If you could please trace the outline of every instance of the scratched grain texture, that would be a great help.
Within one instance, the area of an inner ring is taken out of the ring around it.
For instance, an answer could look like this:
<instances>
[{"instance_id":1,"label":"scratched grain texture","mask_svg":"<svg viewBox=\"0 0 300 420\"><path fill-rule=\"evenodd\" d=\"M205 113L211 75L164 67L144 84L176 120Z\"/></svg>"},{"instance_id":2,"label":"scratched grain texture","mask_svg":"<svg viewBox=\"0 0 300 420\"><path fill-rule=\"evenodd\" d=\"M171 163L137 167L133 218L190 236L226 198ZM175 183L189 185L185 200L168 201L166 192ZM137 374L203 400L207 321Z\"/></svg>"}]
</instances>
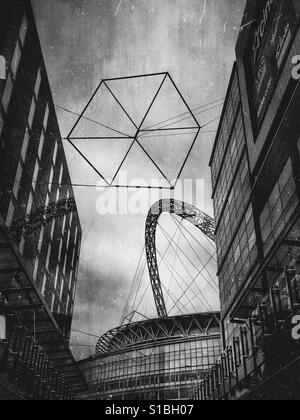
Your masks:
<instances>
[{"instance_id":1,"label":"scratched grain texture","mask_svg":"<svg viewBox=\"0 0 300 420\"><path fill-rule=\"evenodd\" d=\"M234 48L246 0L33 0L35 12L51 85L56 103L76 112L81 110L101 78L169 70L192 108L194 108L225 95L234 57ZM122 215L111 215L95 218L97 201L99 192L76 188L76 194L83 230L83 241L73 328L90 332L98 335L113 327L117 326L144 241L144 216ZM187 165L184 176L202 178L205 182L205 210L212 215L210 178L208 163L215 134L207 134L201 136ZM74 152L66 146L71 175L78 181L88 181L88 177ZM75 117L58 110L62 136L66 135ZM95 339L73 332L73 342L94 346ZM94 348L76 347L74 351L78 357L91 354ZM200 117L201 124L217 114L213 111Z\"/></svg>"}]
</instances>

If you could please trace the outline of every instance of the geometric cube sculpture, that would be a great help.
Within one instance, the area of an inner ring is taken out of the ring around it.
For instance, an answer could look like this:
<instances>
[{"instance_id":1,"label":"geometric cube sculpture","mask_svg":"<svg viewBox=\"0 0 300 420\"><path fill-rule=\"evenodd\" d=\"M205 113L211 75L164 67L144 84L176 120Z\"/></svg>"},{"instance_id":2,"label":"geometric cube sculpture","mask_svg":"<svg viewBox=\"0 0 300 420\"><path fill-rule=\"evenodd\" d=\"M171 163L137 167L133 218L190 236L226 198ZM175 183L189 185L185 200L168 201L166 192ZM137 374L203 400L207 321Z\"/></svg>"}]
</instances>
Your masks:
<instances>
[{"instance_id":1,"label":"geometric cube sculpture","mask_svg":"<svg viewBox=\"0 0 300 420\"><path fill-rule=\"evenodd\" d=\"M134 187L145 188L174 189L183 171L197 138L201 128L193 113L168 72L154 74L102 80L98 87L85 107L66 138L97 177L98 181L102 180L103 186L108 187L129 188L129 182L136 178L145 181L137 183ZM122 171L127 173L128 183L122 184L120 176ZM151 182L157 180L156 184Z\"/></svg>"}]
</instances>

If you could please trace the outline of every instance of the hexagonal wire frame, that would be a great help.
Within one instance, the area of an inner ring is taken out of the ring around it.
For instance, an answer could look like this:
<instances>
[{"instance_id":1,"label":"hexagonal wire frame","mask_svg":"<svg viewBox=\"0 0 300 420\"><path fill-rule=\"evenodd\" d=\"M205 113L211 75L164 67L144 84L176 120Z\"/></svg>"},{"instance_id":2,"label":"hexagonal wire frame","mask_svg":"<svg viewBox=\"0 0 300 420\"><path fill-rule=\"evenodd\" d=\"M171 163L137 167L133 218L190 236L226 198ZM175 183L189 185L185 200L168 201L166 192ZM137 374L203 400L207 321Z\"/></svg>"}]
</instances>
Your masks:
<instances>
[{"instance_id":1,"label":"hexagonal wire frame","mask_svg":"<svg viewBox=\"0 0 300 420\"><path fill-rule=\"evenodd\" d=\"M162 73L156 73L117 78L103 79L100 83L72 128L66 139L86 162L99 176L105 183L104 187L109 188L124 188L145 189L174 190L180 178L200 132L201 127L192 111L172 78L167 71ZM105 86L119 106L135 127L137 131L133 138L121 132L96 121L92 121L118 134L123 137L91 137L85 138L86 140L105 139L132 139L131 144L125 155L114 176L112 182L108 182L106 178L79 149L74 143L73 140L83 139L83 137L72 137L75 130L81 120L86 119L85 114L92 102L103 85ZM197 130L195 136L174 183L173 185L161 169L139 141L139 137L140 133L146 133L166 131L177 131L180 130ZM139 126L137 126L123 105L118 99L107 84L109 82L152 77L156 76L164 76L163 80ZM186 114L190 114L195 123L195 127L158 128L154 129L147 129L143 130L142 127L148 116L163 86L168 78L187 109ZM171 187L146 186L118 185L114 184L115 180L119 173L130 152L135 144L138 144L147 157L148 157L154 166L168 183Z\"/></svg>"}]
</instances>

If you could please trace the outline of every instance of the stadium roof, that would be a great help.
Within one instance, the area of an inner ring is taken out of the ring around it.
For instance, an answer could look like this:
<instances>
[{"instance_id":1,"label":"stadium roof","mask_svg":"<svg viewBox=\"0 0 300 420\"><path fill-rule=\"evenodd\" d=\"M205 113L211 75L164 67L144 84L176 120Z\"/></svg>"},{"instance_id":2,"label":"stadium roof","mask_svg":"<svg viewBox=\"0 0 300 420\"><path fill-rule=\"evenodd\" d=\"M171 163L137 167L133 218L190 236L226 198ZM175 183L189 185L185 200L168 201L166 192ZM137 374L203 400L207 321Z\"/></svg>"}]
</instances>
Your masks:
<instances>
[{"instance_id":1,"label":"stadium roof","mask_svg":"<svg viewBox=\"0 0 300 420\"><path fill-rule=\"evenodd\" d=\"M102 356L111 353L124 351L137 348L146 344L155 344L159 342L168 341L177 338L191 338L197 336L204 336L219 333L220 329L220 312L212 312L210 313L202 313L190 315L185 315L147 320L126 324L112 330L103 335L99 340L96 347L96 356Z\"/></svg>"}]
</instances>

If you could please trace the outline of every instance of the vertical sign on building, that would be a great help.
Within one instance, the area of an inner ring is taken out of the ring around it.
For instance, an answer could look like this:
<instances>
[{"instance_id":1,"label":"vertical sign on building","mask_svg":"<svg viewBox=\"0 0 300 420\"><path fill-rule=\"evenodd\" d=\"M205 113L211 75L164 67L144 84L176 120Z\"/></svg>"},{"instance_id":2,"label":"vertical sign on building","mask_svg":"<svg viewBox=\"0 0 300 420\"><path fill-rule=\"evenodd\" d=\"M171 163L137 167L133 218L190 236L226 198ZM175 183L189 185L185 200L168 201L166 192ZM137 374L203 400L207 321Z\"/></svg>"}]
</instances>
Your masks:
<instances>
[{"instance_id":1,"label":"vertical sign on building","mask_svg":"<svg viewBox=\"0 0 300 420\"><path fill-rule=\"evenodd\" d=\"M252 111L253 121L257 130L261 126L265 113L268 108L271 99L281 70L287 53L297 26L297 22L295 12L291 0L265 0L259 3L257 13L245 58L248 75L249 90L251 101L254 105Z\"/></svg>"}]
</instances>

